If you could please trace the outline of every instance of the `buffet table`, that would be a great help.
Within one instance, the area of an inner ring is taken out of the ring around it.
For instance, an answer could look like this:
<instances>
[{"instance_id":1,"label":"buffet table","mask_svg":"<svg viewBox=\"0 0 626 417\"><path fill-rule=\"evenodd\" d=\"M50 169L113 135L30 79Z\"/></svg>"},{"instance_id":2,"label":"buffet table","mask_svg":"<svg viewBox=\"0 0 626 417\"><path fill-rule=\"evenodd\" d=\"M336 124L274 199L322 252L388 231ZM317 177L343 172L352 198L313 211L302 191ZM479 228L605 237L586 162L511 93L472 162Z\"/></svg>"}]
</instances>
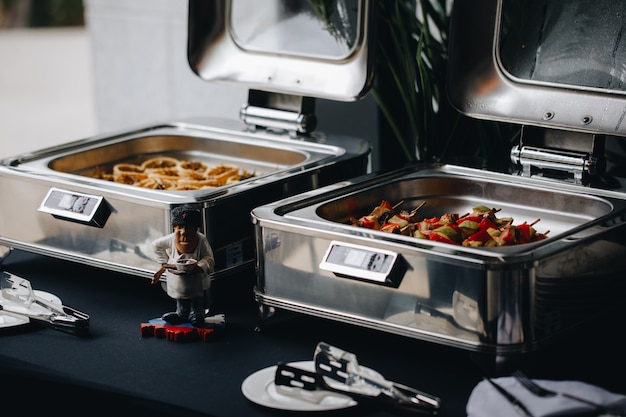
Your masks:
<instances>
[{"instance_id":1,"label":"buffet table","mask_svg":"<svg viewBox=\"0 0 626 417\"><path fill-rule=\"evenodd\" d=\"M0 329L0 373L5 406L9 398L15 410L28 410L30 414L58 411L70 416L95 411L101 413L148 412L153 416L195 415L226 416L258 416L303 414L263 407L248 400L242 393L241 383L254 372L279 363L311 360L317 342L324 341L357 354L360 364L375 369L387 378L440 397L442 401L440 416L464 416L468 396L482 377L510 371L494 365L494 361L479 354L376 331L280 311L259 328L257 309L253 299L250 279L242 278L236 286L223 284L214 286L219 308L226 316L226 324L219 338L214 340L177 342L155 337L141 337L140 324L173 309L175 304L158 285L153 286L146 280L67 261L13 249L3 260L2 269L29 280L33 288L57 295L66 305L90 315L90 334L85 338L33 325ZM532 377L550 379L573 379L588 382L619 393L626 393L626 380L622 376L626 364L620 342L622 313L562 339L538 351L519 358L515 363ZM389 410L357 406L349 408L316 414L366 417L400 414Z\"/></svg>"}]
</instances>

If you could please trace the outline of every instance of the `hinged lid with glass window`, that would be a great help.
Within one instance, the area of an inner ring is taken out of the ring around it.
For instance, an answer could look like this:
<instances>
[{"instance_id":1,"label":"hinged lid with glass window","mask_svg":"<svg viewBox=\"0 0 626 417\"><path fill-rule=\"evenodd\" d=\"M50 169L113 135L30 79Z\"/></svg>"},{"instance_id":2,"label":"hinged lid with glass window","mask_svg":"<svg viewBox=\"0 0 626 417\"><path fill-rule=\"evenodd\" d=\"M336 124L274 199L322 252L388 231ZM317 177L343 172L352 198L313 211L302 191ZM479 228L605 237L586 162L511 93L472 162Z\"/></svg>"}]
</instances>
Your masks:
<instances>
[{"instance_id":1,"label":"hinged lid with glass window","mask_svg":"<svg viewBox=\"0 0 626 417\"><path fill-rule=\"evenodd\" d=\"M511 160L519 166L521 175L569 175L578 183L589 183L593 177L601 177L604 173L605 135L626 136L624 117L626 113L626 40L624 36L626 3L609 0L573 0L565 2L557 0L492 0L456 5L450 40L449 90L452 103L460 112L474 117L523 124L520 143L511 150Z\"/></svg>"},{"instance_id":2,"label":"hinged lid with glass window","mask_svg":"<svg viewBox=\"0 0 626 417\"><path fill-rule=\"evenodd\" d=\"M362 97L369 89L373 76L373 56L368 45L371 35L372 3L368 0L341 0L332 2L308 0L223 0L217 1L191 0L189 4L189 25L188 58L191 67L203 80L233 82L247 86L250 92L248 103L241 109L241 117L251 128L262 127L285 130L296 133L310 132L315 128L314 99L319 98L341 101L351 101Z\"/></svg>"}]
</instances>

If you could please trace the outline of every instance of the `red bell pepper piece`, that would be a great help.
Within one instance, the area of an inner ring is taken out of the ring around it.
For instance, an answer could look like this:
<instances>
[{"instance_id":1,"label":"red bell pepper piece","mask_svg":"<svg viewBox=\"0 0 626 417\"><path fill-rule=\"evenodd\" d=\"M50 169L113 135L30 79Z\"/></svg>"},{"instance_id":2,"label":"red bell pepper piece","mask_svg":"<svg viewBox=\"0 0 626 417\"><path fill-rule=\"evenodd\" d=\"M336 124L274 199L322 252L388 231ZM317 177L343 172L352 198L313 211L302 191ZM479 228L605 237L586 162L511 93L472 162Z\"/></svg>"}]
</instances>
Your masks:
<instances>
[{"instance_id":1,"label":"red bell pepper piece","mask_svg":"<svg viewBox=\"0 0 626 417\"><path fill-rule=\"evenodd\" d=\"M374 219L373 221L369 216L363 216L359 221L362 227L370 229L376 229L377 223Z\"/></svg>"},{"instance_id":2,"label":"red bell pepper piece","mask_svg":"<svg viewBox=\"0 0 626 417\"><path fill-rule=\"evenodd\" d=\"M480 222L477 227L481 230L486 230L490 228L496 229L500 228L492 221L487 217L484 217Z\"/></svg>"},{"instance_id":3,"label":"red bell pepper piece","mask_svg":"<svg viewBox=\"0 0 626 417\"><path fill-rule=\"evenodd\" d=\"M432 232L428 235L428 239L431 240L446 243L457 245L459 244L446 236L442 233L434 231L430 231Z\"/></svg>"},{"instance_id":4,"label":"red bell pepper piece","mask_svg":"<svg viewBox=\"0 0 626 417\"><path fill-rule=\"evenodd\" d=\"M526 223L524 223L517 226L517 230L519 231L519 236L518 243L527 243L531 242L535 233L535 231L530 224Z\"/></svg>"},{"instance_id":5,"label":"red bell pepper piece","mask_svg":"<svg viewBox=\"0 0 626 417\"><path fill-rule=\"evenodd\" d=\"M472 242L480 243L482 245L488 241L492 239L492 236L488 233L486 229L482 229L468 237L465 241L469 243ZM470 244L470 246L474 246L476 244Z\"/></svg>"},{"instance_id":6,"label":"red bell pepper piece","mask_svg":"<svg viewBox=\"0 0 626 417\"><path fill-rule=\"evenodd\" d=\"M465 221L469 221L473 222L480 223L483 218L483 216L477 215L467 215L458 219L456 223L460 225L461 225L461 223Z\"/></svg>"},{"instance_id":7,"label":"red bell pepper piece","mask_svg":"<svg viewBox=\"0 0 626 417\"><path fill-rule=\"evenodd\" d=\"M500 233L498 241L499 241L501 246L506 245L515 245L516 243L516 238L515 227L510 227L506 229L505 229Z\"/></svg>"}]
</instances>

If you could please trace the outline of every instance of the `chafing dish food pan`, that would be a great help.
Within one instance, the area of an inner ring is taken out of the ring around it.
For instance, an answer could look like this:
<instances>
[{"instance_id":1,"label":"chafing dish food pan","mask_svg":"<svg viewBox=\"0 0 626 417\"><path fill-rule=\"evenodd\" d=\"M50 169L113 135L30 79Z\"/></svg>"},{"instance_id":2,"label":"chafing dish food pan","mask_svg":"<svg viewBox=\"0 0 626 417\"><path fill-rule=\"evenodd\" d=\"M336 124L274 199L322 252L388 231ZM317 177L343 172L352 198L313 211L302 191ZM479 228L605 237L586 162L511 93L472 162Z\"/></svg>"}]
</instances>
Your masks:
<instances>
[{"instance_id":1,"label":"chafing dish food pan","mask_svg":"<svg viewBox=\"0 0 626 417\"><path fill-rule=\"evenodd\" d=\"M606 0L586 8L583 0L564 3L557 1L488 0L476 2L455 2L452 16L448 83L451 103L462 113L475 117L522 124L521 138L511 151L512 172L498 173L449 165L420 165L381 175L370 174L256 208L251 212L256 232L258 278L255 292L264 320L281 308L483 353L509 355L529 352L616 307L623 290L626 248L624 244L625 195L621 179L607 175L604 143L622 140L623 134L624 85L614 81L620 70L611 56L620 46L622 20L617 18L614 32L596 33L617 42L599 42L589 21L606 15L613 8L622 6ZM534 227L539 232L549 232L546 239L512 246L472 247L421 239L354 226L351 219L367 215L384 200L409 212L418 207L420 219L452 213L462 215L483 204L518 224L540 220ZM556 13L563 19L559 27L588 33L568 48L567 39L560 38L560 53L545 54L549 34L562 33L545 29ZM610 56L603 60L588 51L605 52ZM586 11L589 19L579 17Z\"/></svg>"},{"instance_id":2,"label":"chafing dish food pan","mask_svg":"<svg viewBox=\"0 0 626 417\"><path fill-rule=\"evenodd\" d=\"M239 125L240 131L232 130L233 124L211 120L211 126L187 123L174 123L80 141L4 160L0 166L0 190L7 198L3 198L0 228L0 244L68 259L142 276L150 276L156 265L150 246L152 240L171 231L169 212L175 205L190 204L202 209L204 222L202 230L207 235L216 255L216 277L245 268L252 270L254 251L249 212L257 204L332 182L339 177L347 177L366 170L368 145L365 141L348 138L339 139L341 146L331 144L333 139L318 143L313 140L295 140L262 132L248 133ZM120 164L139 165L147 160L160 157L201 162L209 166L232 165L256 175L231 184L201 189L173 190L141 187L100 178L100 172L112 172L114 166Z\"/></svg>"}]
</instances>

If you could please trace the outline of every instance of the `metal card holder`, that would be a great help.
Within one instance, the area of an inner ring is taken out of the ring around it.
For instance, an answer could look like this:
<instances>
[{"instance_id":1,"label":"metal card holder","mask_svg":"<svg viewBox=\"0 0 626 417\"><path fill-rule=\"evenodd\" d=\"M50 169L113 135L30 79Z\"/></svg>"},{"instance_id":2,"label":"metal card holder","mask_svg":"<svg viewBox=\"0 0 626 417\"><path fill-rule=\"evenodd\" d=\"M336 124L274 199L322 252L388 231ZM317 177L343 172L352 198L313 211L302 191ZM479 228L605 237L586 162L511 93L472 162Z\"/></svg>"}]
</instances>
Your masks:
<instances>
[{"instance_id":1,"label":"metal card holder","mask_svg":"<svg viewBox=\"0 0 626 417\"><path fill-rule=\"evenodd\" d=\"M56 218L100 228L103 228L111 213L110 208L102 196L87 194L51 187L46 195L39 208L38 211L49 213Z\"/></svg>"}]
</instances>

